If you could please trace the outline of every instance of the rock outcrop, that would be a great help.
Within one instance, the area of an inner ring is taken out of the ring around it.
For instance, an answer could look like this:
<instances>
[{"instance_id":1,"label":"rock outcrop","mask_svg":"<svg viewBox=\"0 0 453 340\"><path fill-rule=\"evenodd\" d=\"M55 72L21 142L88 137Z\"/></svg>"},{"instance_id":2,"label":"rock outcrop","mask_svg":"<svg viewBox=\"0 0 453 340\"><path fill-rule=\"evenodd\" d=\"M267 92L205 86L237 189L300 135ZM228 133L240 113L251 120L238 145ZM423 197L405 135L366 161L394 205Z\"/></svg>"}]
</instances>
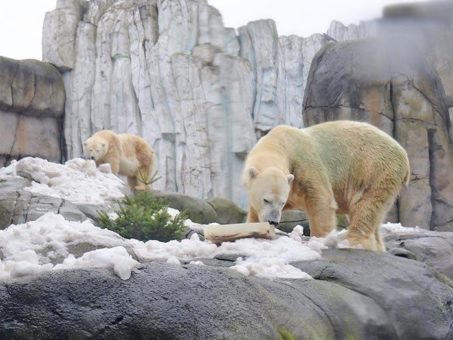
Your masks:
<instances>
[{"instance_id":1,"label":"rock outcrop","mask_svg":"<svg viewBox=\"0 0 453 340\"><path fill-rule=\"evenodd\" d=\"M314 280L277 279L273 280L244 276L227 268L228 261L214 260L206 261L207 265L177 265L154 262L148 264L125 281L102 269L57 271L0 284L0 333L6 338L22 339L35 338L117 338L127 339L148 338L170 339L295 338L324 339L344 338L427 339L450 339L453 335L451 327L453 287L448 279L421 263L384 254L355 250L324 250L322 260L293 263L298 267L312 275Z\"/></svg>"},{"instance_id":2,"label":"rock outcrop","mask_svg":"<svg viewBox=\"0 0 453 340\"><path fill-rule=\"evenodd\" d=\"M328 38L322 35L315 35L306 39L295 37L279 37L273 20L261 20L240 28L238 37L233 29L224 27L220 13L204 0L185 0L176 2L163 0L118 1L104 0L86 2L59 0L56 9L46 15L43 39L43 59L56 65L63 74L67 91L65 131L67 157L81 156L82 141L96 131L105 128L142 135L156 150L158 161L157 169L162 179L156 183L155 188L184 193L199 198L221 196L232 199L243 207L247 201L239 180L245 155L260 136L278 123L287 123L301 127L304 86L312 57Z\"/></svg>"},{"instance_id":3,"label":"rock outcrop","mask_svg":"<svg viewBox=\"0 0 453 340\"><path fill-rule=\"evenodd\" d=\"M84 207L78 207L70 202L63 199L45 195L39 195L23 189L31 185L30 181L22 177L13 177L8 179L0 179L0 229L3 229L12 224L21 224L26 222L33 221L48 212L52 212L59 214L72 221L84 221L87 217L82 211ZM91 217L95 216L87 214Z\"/></svg>"},{"instance_id":4,"label":"rock outcrop","mask_svg":"<svg viewBox=\"0 0 453 340\"><path fill-rule=\"evenodd\" d=\"M65 94L62 78L57 69L50 64L33 60L27 60L21 61L0 57L0 134L1 138L0 149L0 167L6 164L10 159L31 156L43 157L53 161L60 161L62 157L63 136L61 127L63 123Z\"/></svg>"},{"instance_id":5,"label":"rock outcrop","mask_svg":"<svg viewBox=\"0 0 453 340\"><path fill-rule=\"evenodd\" d=\"M0 230L6 228L12 224L21 224L30 221L34 221L46 213L51 212L64 216L68 221L83 221L88 218L97 219L100 211L113 212L116 200L112 199L105 203L81 202L50 195L33 189L33 184L39 184L39 180L33 181L32 174L22 171L18 171L18 176L0 176ZM191 221L202 224L217 223L227 224L240 223L245 219L246 212L229 200L222 198L215 198L209 201L177 193L163 192L153 192L156 198L164 201L169 207L183 211Z\"/></svg>"},{"instance_id":6,"label":"rock outcrop","mask_svg":"<svg viewBox=\"0 0 453 340\"><path fill-rule=\"evenodd\" d=\"M396 219L406 226L414 226L429 227L436 230L453 230L453 174L446 169L453 169L453 148L450 89L452 79L449 73L441 70L449 67L451 56L445 49L443 41L448 34L441 31L453 32L443 21L420 22L412 20L402 22L393 16L373 24L378 26L378 30L373 32L374 37L355 41L349 40L327 46L319 52L313 61L305 95L304 110L304 118L307 125L338 119L349 119L369 122L379 127L397 139L408 152L412 171L412 178L409 187L401 195L398 203ZM347 28L342 34L336 23L330 29L338 36L360 37L368 34L362 29ZM399 35L395 34L395 27L403 28Z\"/></svg>"}]
</instances>

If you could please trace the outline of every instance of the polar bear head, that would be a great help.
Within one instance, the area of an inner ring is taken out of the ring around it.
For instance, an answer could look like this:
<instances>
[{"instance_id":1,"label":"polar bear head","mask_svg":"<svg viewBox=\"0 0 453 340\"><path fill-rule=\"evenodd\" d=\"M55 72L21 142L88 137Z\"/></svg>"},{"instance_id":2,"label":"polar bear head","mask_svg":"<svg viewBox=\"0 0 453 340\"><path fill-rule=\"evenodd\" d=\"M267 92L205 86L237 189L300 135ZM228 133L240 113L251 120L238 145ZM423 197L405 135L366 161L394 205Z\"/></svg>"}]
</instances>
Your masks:
<instances>
[{"instance_id":1,"label":"polar bear head","mask_svg":"<svg viewBox=\"0 0 453 340\"><path fill-rule=\"evenodd\" d=\"M280 222L282 210L286 203L290 192L292 183L294 179L294 175L290 174L285 174L281 169L269 167L261 171L254 167L249 167L244 174L244 180L249 192L249 204L257 213L260 222L268 222L276 226Z\"/></svg>"},{"instance_id":2,"label":"polar bear head","mask_svg":"<svg viewBox=\"0 0 453 340\"><path fill-rule=\"evenodd\" d=\"M95 160L96 161L102 159L102 157L104 157L108 150L108 141L101 137L97 136L93 136L89 138L83 143L84 149L84 154L87 159Z\"/></svg>"}]
</instances>

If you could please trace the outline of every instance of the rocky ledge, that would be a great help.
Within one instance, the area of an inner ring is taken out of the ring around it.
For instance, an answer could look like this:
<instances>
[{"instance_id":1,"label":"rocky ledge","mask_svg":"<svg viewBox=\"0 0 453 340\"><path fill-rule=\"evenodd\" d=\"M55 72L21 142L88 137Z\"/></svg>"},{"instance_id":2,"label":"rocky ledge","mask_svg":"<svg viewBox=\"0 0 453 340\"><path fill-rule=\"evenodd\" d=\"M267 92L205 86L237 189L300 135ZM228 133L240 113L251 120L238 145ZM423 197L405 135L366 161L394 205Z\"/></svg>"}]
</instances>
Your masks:
<instances>
[{"instance_id":1,"label":"rocky ledge","mask_svg":"<svg viewBox=\"0 0 453 340\"><path fill-rule=\"evenodd\" d=\"M255 339L295 338L318 339L449 339L453 337L452 319L453 285L449 279L422 263L388 254L346 249L324 251L322 260L294 263L295 266L310 274L314 280L268 279L244 276L225 267L229 265L229 261L215 260L205 261L207 265L177 265L155 262L147 264L125 282L108 271L100 269L49 272L38 276L0 284L0 332L5 339L51 338L186 339L230 339L234 338Z\"/></svg>"}]
</instances>

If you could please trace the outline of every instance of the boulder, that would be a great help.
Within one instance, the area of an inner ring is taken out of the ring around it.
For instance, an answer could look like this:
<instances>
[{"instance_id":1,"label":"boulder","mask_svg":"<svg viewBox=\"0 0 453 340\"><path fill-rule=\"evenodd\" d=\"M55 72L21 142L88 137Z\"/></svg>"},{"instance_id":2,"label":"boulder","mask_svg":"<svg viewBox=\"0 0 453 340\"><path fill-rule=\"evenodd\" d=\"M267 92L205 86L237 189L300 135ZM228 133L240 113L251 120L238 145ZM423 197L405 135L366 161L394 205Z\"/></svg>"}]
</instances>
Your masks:
<instances>
[{"instance_id":1,"label":"boulder","mask_svg":"<svg viewBox=\"0 0 453 340\"><path fill-rule=\"evenodd\" d=\"M64 112L65 92L62 78L57 69L50 64L33 60L25 60L21 61L0 57L0 116L0 142L0 166L5 165L10 159L16 159L26 156L34 156L41 157L54 161L60 161L63 154L61 148L63 134L61 130Z\"/></svg>"},{"instance_id":2,"label":"boulder","mask_svg":"<svg viewBox=\"0 0 453 340\"><path fill-rule=\"evenodd\" d=\"M304 102L304 118L307 126L331 120L348 119L368 122L380 128L395 138L408 152L412 173L410 185L401 193L396 215L404 226L417 226L439 230L453 230L453 174L445 169L453 168L453 147L449 135L450 125L447 101L442 84L434 68L425 57L419 45L393 35L377 38L329 44L318 53L313 61L307 85Z\"/></svg>"},{"instance_id":3,"label":"boulder","mask_svg":"<svg viewBox=\"0 0 453 340\"><path fill-rule=\"evenodd\" d=\"M12 224L21 224L29 221L33 221L48 212L52 212L60 214L70 221L83 221L88 217L74 204L64 199L43 195L38 195L24 189L30 185L30 181L22 177L9 177L7 178L0 178L0 229L3 229Z\"/></svg>"},{"instance_id":4,"label":"boulder","mask_svg":"<svg viewBox=\"0 0 453 340\"><path fill-rule=\"evenodd\" d=\"M418 262L389 255L356 250L326 250L322 260L293 264L312 275L314 280L267 279L244 276L221 265L226 261L210 260L208 265L177 265L155 262L147 264L125 281L102 269L55 271L0 284L0 332L6 338L24 339L31 338L113 338L129 339L144 338L199 339L244 338L248 339L287 338L332 339L336 338L435 339L447 339L453 336L451 325L453 288L450 281L440 279L437 272Z\"/></svg>"},{"instance_id":5,"label":"boulder","mask_svg":"<svg viewBox=\"0 0 453 340\"><path fill-rule=\"evenodd\" d=\"M423 231L425 232L410 233L406 232L402 233L393 233L385 235L384 239L388 252L397 256L408 258L423 262L453 280L453 232L441 232Z\"/></svg>"},{"instance_id":6,"label":"boulder","mask_svg":"<svg viewBox=\"0 0 453 340\"><path fill-rule=\"evenodd\" d=\"M244 222L246 218L247 212L240 208L233 202L224 198L217 197L207 201L208 204L212 206L217 215L216 222L220 224L231 224L240 223Z\"/></svg>"},{"instance_id":7,"label":"boulder","mask_svg":"<svg viewBox=\"0 0 453 340\"><path fill-rule=\"evenodd\" d=\"M156 198L161 199L170 207L178 210L182 212L183 211L187 214L188 218L197 223L206 224L217 222L217 216L216 212L210 204L203 200L185 195L176 193L166 192L161 192L157 191L152 193Z\"/></svg>"}]
</instances>

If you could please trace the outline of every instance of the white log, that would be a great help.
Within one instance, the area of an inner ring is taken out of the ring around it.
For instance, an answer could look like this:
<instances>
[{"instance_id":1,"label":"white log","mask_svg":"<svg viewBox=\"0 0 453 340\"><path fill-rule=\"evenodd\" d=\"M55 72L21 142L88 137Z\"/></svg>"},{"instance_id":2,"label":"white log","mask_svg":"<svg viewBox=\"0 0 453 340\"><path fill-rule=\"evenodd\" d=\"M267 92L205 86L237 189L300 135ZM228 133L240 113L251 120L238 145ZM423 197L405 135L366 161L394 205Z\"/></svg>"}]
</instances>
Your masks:
<instances>
[{"instance_id":1,"label":"white log","mask_svg":"<svg viewBox=\"0 0 453 340\"><path fill-rule=\"evenodd\" d=\"M205 239L217 244L224 242L233 241L237 239L251 237L257 238L272 239L275 237L275 227L266 222L261 223L242 223L238 224L218 225L211 225L203 227L204 231L204 235Z\"/></svg>"}]
</instances>

